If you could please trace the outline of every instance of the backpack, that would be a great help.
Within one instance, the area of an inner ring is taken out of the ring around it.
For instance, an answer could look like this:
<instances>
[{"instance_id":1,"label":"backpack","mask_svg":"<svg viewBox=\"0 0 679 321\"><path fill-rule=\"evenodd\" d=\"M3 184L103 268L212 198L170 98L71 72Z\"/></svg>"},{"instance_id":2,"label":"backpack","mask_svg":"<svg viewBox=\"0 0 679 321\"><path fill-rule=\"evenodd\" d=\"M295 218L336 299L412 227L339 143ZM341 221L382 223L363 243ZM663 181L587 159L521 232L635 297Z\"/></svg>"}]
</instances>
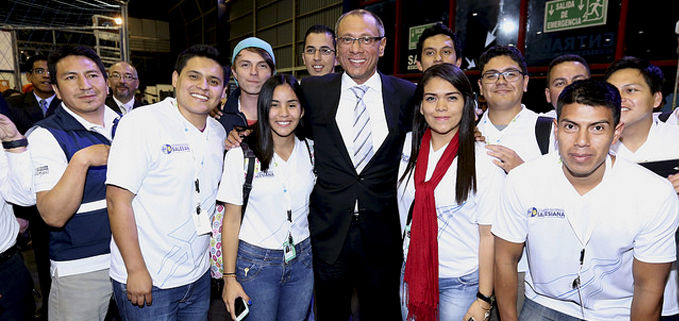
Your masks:
<instances>
[{"instance_id":1,"label":"backpack","mask_svg":"<svg viewBox=\"0 0 679 321\"><path fill-rule=\"evenodd\" d=\"M550 133L552 129L553 118L549 117L539 116L536 122L535 127L535 132L536 140L542 155L544 155L548 153L549 146L550 142Z\"/></svg>"}]
</instances>

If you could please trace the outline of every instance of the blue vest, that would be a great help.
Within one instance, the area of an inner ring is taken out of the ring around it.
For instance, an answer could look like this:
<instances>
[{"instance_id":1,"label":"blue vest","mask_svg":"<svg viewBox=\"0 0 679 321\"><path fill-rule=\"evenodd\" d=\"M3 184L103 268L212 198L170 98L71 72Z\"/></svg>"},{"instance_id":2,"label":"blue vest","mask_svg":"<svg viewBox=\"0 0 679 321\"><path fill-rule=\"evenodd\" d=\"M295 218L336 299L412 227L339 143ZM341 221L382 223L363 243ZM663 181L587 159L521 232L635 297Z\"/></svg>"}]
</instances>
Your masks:
<instances>
[{"instance_id":1,"label":"blue vest","mask_svg":"<svg viewBox=\"0 0 679 321\"><path fill-rule=\"evenodd\" d=\"M107 210L104 202L103 206L97 206L86 211L78 211L70 218L62 228L51 228L50 235L50 259L57 261L75 260L110 253L111 232ZM110 145L110 141L102 135L88 130L60 106L56 110L54 115L36 123L37 126L47 129L55 138L64 152L69 163L75 152L92 145L99 144ZM106 200L106 166L89 167L87 174L83 194L82 204Z\"/></svg>"}]
</instances>

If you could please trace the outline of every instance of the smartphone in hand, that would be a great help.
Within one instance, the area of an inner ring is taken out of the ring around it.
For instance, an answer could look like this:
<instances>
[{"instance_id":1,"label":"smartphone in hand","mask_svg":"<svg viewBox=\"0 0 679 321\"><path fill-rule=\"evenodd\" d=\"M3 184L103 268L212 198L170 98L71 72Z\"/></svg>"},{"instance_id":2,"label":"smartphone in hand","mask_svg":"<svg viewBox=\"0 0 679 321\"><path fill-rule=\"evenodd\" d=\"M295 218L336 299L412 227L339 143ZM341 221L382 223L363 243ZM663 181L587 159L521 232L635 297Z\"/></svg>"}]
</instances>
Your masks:
<instances>
[{"instance_id":1,"label":"smartphone in hand","mask_svg":"<svg viewBox=\"0 0 679 321\"><path fill-rule=\"evenodd\" d=\"M236 319L233 321L240 321L244 319L249 313L249 309L248 305L242 297L237 297L234 303Z\"/></svg>"}]
</instances>

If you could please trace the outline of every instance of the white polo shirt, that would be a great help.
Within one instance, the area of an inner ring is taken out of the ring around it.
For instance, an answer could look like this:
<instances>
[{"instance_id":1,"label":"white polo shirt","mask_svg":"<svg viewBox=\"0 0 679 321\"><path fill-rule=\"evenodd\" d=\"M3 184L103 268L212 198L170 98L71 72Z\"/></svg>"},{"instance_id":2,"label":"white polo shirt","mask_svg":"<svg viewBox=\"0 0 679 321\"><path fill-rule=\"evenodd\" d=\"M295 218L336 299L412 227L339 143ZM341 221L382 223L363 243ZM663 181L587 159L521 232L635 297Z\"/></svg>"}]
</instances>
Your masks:
<instances>
[{"instance_id":1,"label":"white polo shirt","mask_svg":"<svg viewBox=\"0 0 679 321\"><path fill-rule=\"evenodd\" d=\"M663 123L655 119L649 131L646 142L635 152L630 151L620 140L615 144L611 148L618 156L637 163L675 159L679 159L679 126ZM665 290L662 316L671 316L679 313L679 278L676 261L670 272Z\"/></svg>"},{"instance_id":2,"label":"white polo shirt","mask_svg":"<svg viewBox=\"0 0 679 321\"><path fill-rule=\"evenodd\" d=\"M668 119L667 119L666 123L672 125L679 126L679 108L676 108L672 113Z\"/></svg>"},{"instance_id":3,"label":"white polo shirt","mask_svg":"<svg viewBox=\"0 0 679 321\"><path fill-rule=\"evenodd\" d=\"M304 142L295 137L295 147L286 162L275 153L266 172L262 172L260 162L256 160L252 185L245 214L240 228L239 239L256 246L267 249L282 250L290 232L296 245L310 237L308 225L309 203L309 198L316 180L313 171L313 166L310 157L310 151L313 156L313 146L311 141L308 150ZM247 172L247 163L244 159L243 151L240 147L229 150L225 157L222 178L217 197L217 201L238 205L243 205L243 186ZM292 210L291 223L288 219L287 212L288 208Z\"/></svg>"},{"instance_id":4,"label":"white polo shirt","mask_svg":"<svg viewBox=\"0 0 679 321\"><path fill-rule=\"evenodd\" d=\"M459 205L455 200L455 190L459 157L455 157L451 165L435 189L436 211L438 225L439 269L439 278L461 277L479 269L479 225L491 225L496 213L500 190L505 174L503 170L493 164L490 157L486 153L483 143L475 143L475 162L477 186L476 194L471 190L466 201ZM403 226L415 197L414 176L414 171L398 187L398 204ZM425 148L430 148L428 166L426 173L426 180L430 180L436 165L443 154L447 145L434 152L430 145ZM399 180L403 174L410 158L412 133L406 135L399 171ZM404 243L404 255L407 259L410 233L406 233Z\"/></svg>"},{"instance_id":5,"label":"white polo shirt","mask_svg":"<svg viewBox=\"0 0 679 321\"><path fill-rule=\"evenodd\" d=\"M564 175L559 155L551 153L514 169L506 178L501 197L498 216L492 228L492 233L508 242L525 243L529 267L526 277L526 297L542 305L577 318L589 320L629 320L634 287L632 269L633 259L648 263L671 263L676 259L675 234L679 221L679 201L670 183L638 165L618 157L613 165L610 156L606 160L603 180L585 195L579 195ZM579 273L582 286L573 288L573 283ZM579 264L583 248L585 252L583 266Z\"/></svg>"},{"instance_id":6,"label":"white polo shirt","mask_svg":"<svg viewBox=\"0 0 679 321\"><path fill-rule=\"evenodd\" d=\"M210 239L210 234L198 235L192 216L196 211L196 205L200 203L201 215L208 215L211 220L215 207L217 190L223 162L224 142L226 134L222 126L211 117L207 117L206 127L202 133L179 113L175 98L167 98L161 102L134 110L120 120L110 152L106 184L121 187L135 194L132 204L137 228L139 246L154 286L163 289L186 285L192 283L202 276L209 268L208 250ZM111 241L111 278L121 283L127 283L127 272L123 259L114 239ZM195 182L198 177L200 193L196 192Z\"/></svg>"},{"instance_id":7,"label":"white polo shirt","mask_svg":"<svg viewBox=\"0 0 679 321\"><path fill-rule=\"evenodd\" d=\"M29 152L17 153L12 153L1 151L0 156L0 253L4 252L15 244L20 227L14 215L12 206L9 202L24 206L35 205L35 195L32 190L32 163Z\"/></svg>"},{"instance_id":8,"label":"white polo shirt","mask_svg":"<svg viewBox=\"0 0 679 321\"><path fill-rule=\"evenodd\" d=\"M34 186L35 192L49 191L56 185L63 175L68 165L68 161L64 152L55 138L47 129L37 126L31 128L27 134L29 142L29 147L34 166ZM51 260L51 275L66 276L103 270L110 268L110 253L75 260L61 261ZM104 104L104 126L89 122L72 111L62 102L61 106L66 112L77 120L87 130L98 133L110 140L114 121L120 116L114 111ZM81 208L95 209L105 206L105 201L81 204Z\"/></svg>"}]
</instances>

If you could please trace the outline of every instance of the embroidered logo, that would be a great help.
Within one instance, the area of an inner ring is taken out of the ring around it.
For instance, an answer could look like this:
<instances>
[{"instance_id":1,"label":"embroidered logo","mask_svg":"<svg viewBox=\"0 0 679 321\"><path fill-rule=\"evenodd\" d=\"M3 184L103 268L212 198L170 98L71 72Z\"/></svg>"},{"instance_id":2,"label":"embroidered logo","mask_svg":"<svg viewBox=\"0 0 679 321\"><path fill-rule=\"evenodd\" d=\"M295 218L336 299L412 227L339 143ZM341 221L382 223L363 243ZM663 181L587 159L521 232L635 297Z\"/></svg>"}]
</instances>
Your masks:
<instances>
[{"instance_id":1,"label":"embroidered logo","mask_svg":"<svg viewBox=\"0 0 679 321\"><path fill-rule=\"evenodd\" d=\"M44 166L37 167L35 170L35 176L40 176L49 174L49 169L48 165L44 165Z\"/></svg>"},{"instance_id":2,"label":"embroidered logo","mask_svg":"<svg viewBox=\"0 0 679 321\"><path fill-rule=\"evenodd\" d=\"M565 218L565 214L563 209L548 208L546 209L538 209L534 207L533 207L529 209L528 209L527 213L529 217L533 218L536 217L540 217L561 218Z\"/></svg>"},{"instance_id":3,"label":"embroidered logo","mask_svg":"<svg viewBox=\"0 0 679 321\"><path fill-rule=\"evenodd\" d=\"M190 150L189 145L187 144L164 144L161 149L164 154L170 154L174 152L189 152Z\"/></svg>"}]
</instances>

